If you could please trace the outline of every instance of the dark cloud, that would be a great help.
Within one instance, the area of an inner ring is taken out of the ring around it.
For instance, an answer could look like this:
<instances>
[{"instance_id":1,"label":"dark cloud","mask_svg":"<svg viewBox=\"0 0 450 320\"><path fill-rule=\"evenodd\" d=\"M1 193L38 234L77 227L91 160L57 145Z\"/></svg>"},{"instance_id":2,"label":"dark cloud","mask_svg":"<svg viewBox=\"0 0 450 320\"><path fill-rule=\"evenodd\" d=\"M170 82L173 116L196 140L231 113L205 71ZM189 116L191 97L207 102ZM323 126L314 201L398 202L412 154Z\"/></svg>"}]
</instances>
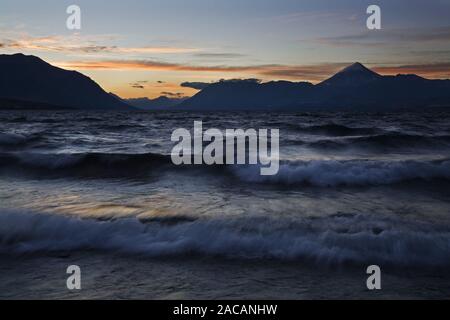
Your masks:
<instances>
[{"instance_id":1,"label":"dark cloud","mask_svg":"<svg viewBox=\"0 0 450 320\"><path fill-rule=\"evenodd\" d=\"M136 81L132 83L130 83L130 85L131 87L137 89L144 89L145 87L145 85L149 82L146 80L138 80L140 81Z\"/></svg>"},{"instance_id":2,"label":"dark cloud","mask_svg":"<svg viewBox=\"0 0 450 320\"><path fill-rule=\"evenodd\" d=\"M179 85L182 87L192 88L197 90L201 90L212 84L213 83L201 82L184 82Z\"/></svg>"},{"instance_id":3,"label":"dark cloud","mask_svg":"<svg viewBox=\"0 0 450 320\"><path fill-rule=\"evenodd\" d=\"M222 79L218 81L221 83L225 82L236 83L236 82L243 83L255 83L259 84L263 81L261 79L251 78L243 79L237 78L239 79Z\"/></svg>"},{"instance_id":4,"label":"dark cloud","mask_svg":"<svg viewBox=\"0 0 450 320\"><path fill-rule=\"evenodd\" d=\"M137 81L129 84L132 88L139 89L144 89L144 85L140 83L142 82L139 81Z\"/></svg>"}]
</instances>

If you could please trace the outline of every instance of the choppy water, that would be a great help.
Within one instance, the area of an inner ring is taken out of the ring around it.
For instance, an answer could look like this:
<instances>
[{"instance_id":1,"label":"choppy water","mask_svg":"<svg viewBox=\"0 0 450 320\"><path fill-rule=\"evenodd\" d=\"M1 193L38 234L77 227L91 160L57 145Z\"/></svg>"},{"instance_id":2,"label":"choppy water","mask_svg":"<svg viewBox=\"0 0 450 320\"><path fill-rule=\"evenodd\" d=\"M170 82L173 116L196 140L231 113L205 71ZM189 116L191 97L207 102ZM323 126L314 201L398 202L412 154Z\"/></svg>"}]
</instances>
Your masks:
<instances>
[{"instance_id":1,"label":"choppy water","mask_svg":"<svg viewBox=\"0 0 450 320\"><path fill-rule=\"evenodd\" d=\"M205 298L209 292L213 298L282 298L372 297L365 289L364 265L377 264L388 270L388 286L378 297L449 297L450 290L450 113L428 114L210 114L172 113L6 112L0 112L0 237L0 297L71 297L55 279L64 278L65 274L57 275L64 264L79 264L91 270L90 286L80 293L83 297ZM203 120L203 128L280 128L281 171L275 176L259 176L259 166L173 166L170 159L172 131L177 128L192 128L194 120ZM205 281L194 285L190 275ZM125 274L136 279L128 284ZM147 281L151 269L154 282ZM113 261L102 267L101 261ZM103 274L112 276L103 280Z\"/></svg>"}]
</instances>

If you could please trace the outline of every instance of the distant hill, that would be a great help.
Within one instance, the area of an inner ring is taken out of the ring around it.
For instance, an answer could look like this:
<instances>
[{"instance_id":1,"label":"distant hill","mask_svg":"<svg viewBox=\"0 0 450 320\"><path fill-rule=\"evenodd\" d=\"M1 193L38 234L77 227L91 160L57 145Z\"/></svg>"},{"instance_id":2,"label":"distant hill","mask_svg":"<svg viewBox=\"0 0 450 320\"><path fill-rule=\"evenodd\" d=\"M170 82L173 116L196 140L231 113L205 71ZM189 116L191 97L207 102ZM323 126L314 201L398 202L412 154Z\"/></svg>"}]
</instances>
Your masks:
<instances>
[{"instance_id":1,"label":"distant hill","mask_svg":"<svg viewBox=\"0 0 450 320\"><path fill-rule=\"evenodd\" d=\"M88 77L78 72L65 70L51 65L37 57L20 54L12 55L0 55L0 108L7 108L9 104L12 108L43 109L65 108L97 110L128 110L135 109L120 100L110 95L106 92L95 82Z\"/></svg>"},{"instance_id":2,"label":"distant hill","mask_svg":"<svg viewBox=\"0 0 450 320\"><path fill-rule=\"evenodd\" d=\"M186 98L170 98L165 96L161 96L154 99L150 99L146 97L142 98L123 99L123 101L132 106L142 110L166 110L176 106L186 100Z\"/></svg>"},{"instance_id":3,"label":"distant hill","mask_svg":"<svg viewBox=\"0 0 450 320\"><path fill-rule=\"evenodd\" d=\"M183 102L178 108L189 110L280 110L303 111L325 110L378 111L387 111L409 109L419 109L429 107L450 107L450 80L430 80L414 75L381 76L359 63L355 63L339 72L328 79L316 85L305 82L294 82L282 81L262 83L254 79L221 81L210 85L191 98Z\"/></svg>"}]
</instances>

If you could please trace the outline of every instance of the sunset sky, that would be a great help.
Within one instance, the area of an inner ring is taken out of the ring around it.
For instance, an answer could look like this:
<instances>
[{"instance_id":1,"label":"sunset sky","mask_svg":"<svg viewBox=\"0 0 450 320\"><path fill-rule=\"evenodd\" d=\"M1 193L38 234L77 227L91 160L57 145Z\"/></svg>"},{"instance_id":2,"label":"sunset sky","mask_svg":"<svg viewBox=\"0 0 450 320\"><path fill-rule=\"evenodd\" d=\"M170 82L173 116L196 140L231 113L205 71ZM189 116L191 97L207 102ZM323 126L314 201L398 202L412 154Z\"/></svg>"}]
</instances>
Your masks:
<instances>
[{"instance_id":1,"label":"sunset sky","mask_svg":"<svg viewBox=\"0 0 450 320\"><path fill-rule=\"evenodd\" d=\"M19 52L36 55L53 64L68 69L74 69L91 77L105 89L125 98L191 95L198 91L181 83L186 82L213 82L223 78L256 78L264 80L320 81L352 62L359 61L383 74L414 73L431 78L450 78L450 0L394 0L384 1L342 0L338 1L306 0L139 0L116 1L112 0L79 0L75 1L47 0L36 1L0 0L0 52L9 54ZM76 32L66 29L66 7L72 4L80 5L82 15L82 29ZM382 11L382 30L367 30L366 25L366 8L371 4L378 4Z\"/></svg>"}]
</instances>

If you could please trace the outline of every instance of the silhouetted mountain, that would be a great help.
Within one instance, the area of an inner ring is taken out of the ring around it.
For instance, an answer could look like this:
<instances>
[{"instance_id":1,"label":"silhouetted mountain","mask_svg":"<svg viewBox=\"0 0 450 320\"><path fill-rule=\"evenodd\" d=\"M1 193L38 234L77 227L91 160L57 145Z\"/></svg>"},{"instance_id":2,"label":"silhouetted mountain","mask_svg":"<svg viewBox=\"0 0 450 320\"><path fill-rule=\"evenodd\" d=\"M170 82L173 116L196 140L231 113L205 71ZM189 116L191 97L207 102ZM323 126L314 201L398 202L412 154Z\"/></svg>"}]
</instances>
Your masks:
<instances>
[{"instance_id":1,"label":"silhouetted mountain","mask_svg":"<svg viewBox=\"0 0 450 320\"><path fill-rule=\"evenodd\" d=\"M161 96L154 99L150 99L146 97L141 98L123 99L123 101L136 108L144 110L165 110L178 105L187 99L185 98L170 98L165 96Z\"/></svg>"},{"instance_id":2,"label":"silhouetted mountain","mask_svg":"<svg viewBox=\"0 0 450 320\"><path fill-rule=\"evenodd\" d=\"M275 81L263 83L256 79L238 80L224 80L210 84L194 96L188 99L169 98L164 96L154 99L142 98L124 100L117 96L107 93L94 81L80 73L55 67L34 56L26 56L22 54L0 55L0 108L54 109L61 108L100 110L133 110L137 108L147 110L164 110L170 108L205 111L226 110L282 110L303 111L324 110L387 111L403 109L422 109L428 107L450 107L450 80L430 80L414 75L381 76L359 63L355 63L322 82L316 85L304 82Z\"/></svg>"},{"instance_id":3,"label":"silhouetted mountain","mask_svg":"<svg viewBox=\"0 0 450 320\"><path fill-rule=\"evenodd\" d=\"M262 108L275 108L284 105L288 106L293 105L309 92L313 86L312 84L303 82L296 83L284 81L277 81L265 83L261 83L257 80L253 79L245 80L224 80L210 85L198 93L181 104L181 108L200 110L242 110L240 109L253 110Z\"/></svg>"},{"instance_id":4,"label":"silhouetted mountain","mask_svg":"<svg viewBox=\"0 0 450 320\"><path fill-rule=\"evenodd\" d=\"M363 84L367 85L368 84L373 81L379 80L382 76L365 67L365 66L360 63L354 63L336 74L330 78L324 81L319 85L324 86L351 86Z\"/></svg>"},{"instance_id":5,"label":"silhouetted mountain","mask_svg":"<svg viewBox=\"0 0 450 320\"><path fill-rule=\"evenodd\" d=\"M414 75L381 76L359 63L355 63L339 72L330 78L316 85L303 82L298 83L285 81L262 83L252 79L223 81L210 85L191 98L181 104L180 108L187 110L285 110L302 111L325 110L378 111L386 111L404 109L413 109L429 107L450 107L450 80L430 80Z\"/></svg>"},{"instance_id":6,"label":"silhouetted mountain","mask_svg":"<svg viewBox=\"0 0 450 320\"><path fill-rule=\"evenodd\" d=\"M126 110L135 109L130 106L106 93L99 85L89 78L78 72L74 71L70 71L55 67L49 64L37 57L20 54L12 55L0 55L0 105L6 108L5 102L17 101L13 104L18 108L24 105L27 108L42 108L42 106L53 108L67 108L105 110Z\"/></svg>"}]
</instances>

